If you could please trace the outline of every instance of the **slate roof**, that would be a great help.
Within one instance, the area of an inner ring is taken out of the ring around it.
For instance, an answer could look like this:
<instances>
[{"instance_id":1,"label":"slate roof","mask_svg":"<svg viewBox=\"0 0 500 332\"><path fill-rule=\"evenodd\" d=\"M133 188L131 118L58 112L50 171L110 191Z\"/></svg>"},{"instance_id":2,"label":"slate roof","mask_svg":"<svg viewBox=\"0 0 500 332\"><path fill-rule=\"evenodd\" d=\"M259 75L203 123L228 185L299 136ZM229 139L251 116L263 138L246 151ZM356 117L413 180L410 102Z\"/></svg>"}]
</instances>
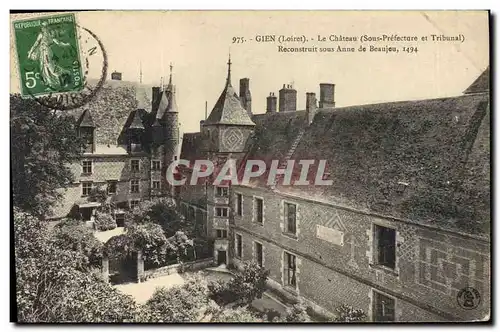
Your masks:
<instances>
[{"instance_id":1,"label":"slate roof","mask_svg":"<svg viewBox=\"0 0 500 332\"><path fill-rule=\"evenodd\" d=\"M184 133L182 141L182 145L181 150L180 159L184 159L193 162L197 159L203 159L204 153L202 152L203 142L202 138L201 133Z\"/></svg>"},{"instance_id":2,"label":"slate roof","mask_svg":"<svg viewBox=\"0 0 500 332\"><path fill-rule=\"evenodd\" d=\"M314 159L327 161L327 178L333 181L332 186L292 186L278 185L276 191L316 200L431 224L441 224L470 233L489 233L490 215L490 191L489 100L487 95L477 94L448 98L355 106L328 110L319 110L312 124L307 129L291 158L295 160ZM296 133L305 125L299 121L301 114L296 114L295 122L288 113L276 113L254 117L257 123L255 145L248 159L269 159L286 155L293 140L291 132ZM265 173L262 178L251 185L263 186L268 177ZM313 183L316 173L316 168L312 166L309 179ZM293 178L298 179L300 168L296 164ZM279 117L283 117L281 126Z\"/></svg>"},{"instance_id":3,"label":"slate roof","mask_svg":"<svg viewBox=\"0 0 500 332\"><path fill-rule=\"evenodd\" d=\"M490 76L490 72L489 65L481 74L464 92L464 94L479 93L485 92L489 91Z\"/></svg>"},{"instance_id":4,"label":"slate roof","mask_svg":"<svg viewBox=\"0 0 500 332\"><path fill-rule=\"evenodd\" d=\"M219 124L230 125L237 125L254 126L255 124L250 118L247 111L242 106L239 98L232 86L230 80L229 74L224 89L221 94L210 114L205 122L205 125L215 125Z\"/></svg>"}]
</instances>

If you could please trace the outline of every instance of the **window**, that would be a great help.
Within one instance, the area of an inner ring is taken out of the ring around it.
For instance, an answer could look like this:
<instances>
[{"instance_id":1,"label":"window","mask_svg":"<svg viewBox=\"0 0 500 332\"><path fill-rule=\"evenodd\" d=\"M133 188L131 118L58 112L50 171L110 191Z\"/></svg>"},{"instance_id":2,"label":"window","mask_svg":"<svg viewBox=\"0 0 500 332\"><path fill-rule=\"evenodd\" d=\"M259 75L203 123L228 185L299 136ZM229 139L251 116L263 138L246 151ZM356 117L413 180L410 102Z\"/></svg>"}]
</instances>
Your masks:
<instances>
[{"instance_id":1,"label":"window","mask_svg":"<svg viewBox=\"0 0 500 332\"><path fill-rule=\"evenodd\" d=\"M378 322L386 322L395 321L395 299L389 297L375 291L373 291L373 321Z\"/></svg>"},{"instance_id":2,"label":"window","mask_svg":"<svg viewBox=\"0 0 500 332\"><path fill-rule=\"evenodd\" d=\"M130 200L130 209L132 209L132 210L136 208L139 205L140 201L141 200Z\"/></svg>"},{"instance_id":3,"label":"window","mask_svg":"<svg viewBox=\"0 0 500 332\"><path fill-rule=\"evenodd\" d=\"M107 193L110 194L116 194L117 190L117 181L112 180L107 182Z\"/></svg>"},{"instance_id":4,"label":"window","mask_svg":"<svg viewBox=\"0 0 500 332\"><path fill-rule=\"evenodd\" d=\"M395 244L396 236L396 231L393 229L377 225L375 225L374 231L376 251L376 264L384 266L393 269L395 268L396 248Z\"/></svg>"},{"instance_id":5,"label":"window","mask_svg":"<svg viewBox=\"0 0 500 332\"><path fill-rule=\"evenodd\" d=\"M286 203L284 205L285 212L284 210L284 213L286 225L285 232L291 234L296 235L296 204Z\"/></svg>"},{"instance_id":6,"label":"window","mask_svg":"<svg viewBox=\"0 0 500 332\"><path fill-rule=\"evenodd\" d=\"M286 286L296 287L296 256L293 255L289 253L285 252L284 255L285 262L284 273L284 281Z\"/></svg>"},{"instance_id":7,"label":"window","mask_svg":"<svg viewBox=\"0 0 500 332\"><path fill-rule=\"evenodd\" d=\"M263 224L263 200L259 198L255 198L254 205L254 220L258 223Z\"/></svg>"},{"instance_id":8,"label":"window","mask_svg":"<svg viewBox=\"0 0 500 332\"><path fill-rule=\"evenodd\" d=\"M161 164L159 160L153 160L152 163L152 167L151 165L152 171L159 171L161 167Z\"/></svg>"},{"instance_id":9,"label":"window","mask_svg":"<svg viewBox=\"0 0 500 332\"><path fill-rule=\"evenodd\" d=\"M81 127L80 130L80 137L83 139L84 143L83 152L86 153L92 153L93 151L94 143L94 128L88 127Z\"/></svg>"},{"instance_id":10,"label":"window","mask_svg":"<svg viewBox=\"0 0 500 332\"><path fill-rule=\"evenodd\" d=\"M262 244L258 242L254 242L255 258L255 260L260 267L264 266L263 265L263 249Z\"/></svg>"},{"instance_id":11,"label":"window","mask_svg":"<svg viewBox=\"0 0 500 332\"><path fill-rule=\"evenodd\" d=\"M131 180L130 181L130 192L133 193L139 193L139 180L137 179L133 179Z\"/></svg>"},{"instance_id":12,"label":"window","mask_svg":"<svg viewBox=\"0 0 500 332\"><path fill-rule=\"evenodd\" d=\"M238 234L236 234L235 237L235 245L236 257L241 258L242 258L242 236Z\"/></svg>"},{"instance_id":13,"label":"window","mask_svg":"<svg viewBox=\"0 0 500 332\"><path fill-rule=\"evenodd\" d=\"M217 229L216 232L216 237L219 238L227 238L228 234L227 230L223 229Z\"/></svg>"},{"instance_id":14,"label":"window","mask_svg":"<svg viewBox=\"0 0 500 332\"><path fill-rule=\"evenodd\" d=\"M242 195L240 194L236 194L236 213L238 216L242 216Z\"/></svg>"},{"instance_id":15,"label":"window","mask_svg":"<svg viewBox=\"0 0 500 332\"><path fill-rule=\"evenodd\" d=\"M82 182L82 196L86 196L90 195L92 188L92 182Z\"/></svg>"},{"instance_id":16,"label":"window","mask_svg":"<svg viewBox=\"0 0 500 332\"><path fill-rule=\"evenodd\" d=\"M87 174L92 174L92 161L84 160L86 161L82 161L82 173Z\"/></svg>"},{"instance_id":17,"label":"window","mask_svg":"<svg viewBox=\"0 0 500 332\"><path fill-rule=\"evenodd\" d=\"M152 182L152 188L156 190L160 189L160 181L156 180L155 180L153 181Z\"/></svg>"},{"instance_id":18,"label":"window","mask_svg":"<svg viewBox=\"0 0 500 332\"><path fill-rule=\"evenodd\" d=\"M216 196L223 197L227 197L228 195L228 187L216 187Z\"/></svg>"},{"instance_id":19,"label":"window","mask_svg":"<svg viewBox=\"0 0 500 332\"><path fill-rule=\"evenodd\" d=\"M138 172L140 168L140 161L138 160L131 160L131 171L134 172Z\"/></svg>"},{"instance_id":20,"label":"window","mask_svg":"<svg viewBox=\"0 0 500 332\"><path fill-rule=\"evenodd\" d=\"M216 216L221 217L228 217L228 208L224 207L217 207L216 210Z\"/></svg>"}]
</instances>

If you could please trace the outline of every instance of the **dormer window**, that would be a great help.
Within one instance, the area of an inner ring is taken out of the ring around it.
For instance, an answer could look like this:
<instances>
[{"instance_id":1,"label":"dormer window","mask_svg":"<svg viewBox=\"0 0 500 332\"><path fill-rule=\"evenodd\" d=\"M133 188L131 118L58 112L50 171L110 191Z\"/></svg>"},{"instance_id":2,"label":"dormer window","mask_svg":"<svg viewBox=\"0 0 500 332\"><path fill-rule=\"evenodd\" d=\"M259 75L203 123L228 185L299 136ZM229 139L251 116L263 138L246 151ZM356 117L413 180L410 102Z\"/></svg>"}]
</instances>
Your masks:
<instances>
[{"instance_id":1,"label":"dormer window","mask_svg":"<svg viewBox=\"0 0 500 332\"><path fill-rule=\"evenodd\" d=\"M83 151L85 153L93 153L94 151L94 128L88 127L80 127L80 136L84 142Z\"/></svg>"}]
</instances>

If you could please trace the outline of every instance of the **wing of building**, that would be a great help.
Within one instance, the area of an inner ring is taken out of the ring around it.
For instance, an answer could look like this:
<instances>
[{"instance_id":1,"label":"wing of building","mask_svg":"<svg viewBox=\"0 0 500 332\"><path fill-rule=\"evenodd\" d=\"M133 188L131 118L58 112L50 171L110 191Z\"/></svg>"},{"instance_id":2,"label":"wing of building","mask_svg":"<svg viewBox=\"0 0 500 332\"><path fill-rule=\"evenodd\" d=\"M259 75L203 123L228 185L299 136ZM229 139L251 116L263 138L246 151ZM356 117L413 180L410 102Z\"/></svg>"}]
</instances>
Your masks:
<instances>
[{"instance_id":1,"label":"wing of building","mask_svg":"<svg viewBox=\"0 0 500 332\"><path fill-rule=\"evenodd\" d=\"M240 104L231 84L229 64L228 77L222 93L207 120L201 122L200 133L184 134L181 158L192 161L209 158L216 166L231 158L237 159L240 179L250 161L265 161L266 171L248 183L212 186L213 176L203 185L183 186L179 198L184 210L203 208L207 213L207 235L214 240L214 261L239 266L245 260L256 260L270 271L270 286L281 300L292 303L300 297L318 312L334 312L339 305L346 304L365 311L373 321L450 321L483 319L490 314L490 127L489 68L461 95L455 97L343 107L335 107L335 84L325 83L319 84L319 103L315 93L306 93L306 110L297 110L297 91L290 85L284 85L276 97L273 92L268 96L266 113L252 115L249 78L240 80ZM286 176L278 174L276 184L268 181L274 159L280 168L290 167L290 185L286 185ZM476 308L477 295L473 295L473 310L464 307L462 299L469 286L482 298ZM302 169L301 160L312 160L305 184L297 185ZM317 176L331 184L315 185ZM188 179L193 169L186 168L182 171ZM321 160L326 163L324 171L318 167Z\"/></svg>"}]
</instances>

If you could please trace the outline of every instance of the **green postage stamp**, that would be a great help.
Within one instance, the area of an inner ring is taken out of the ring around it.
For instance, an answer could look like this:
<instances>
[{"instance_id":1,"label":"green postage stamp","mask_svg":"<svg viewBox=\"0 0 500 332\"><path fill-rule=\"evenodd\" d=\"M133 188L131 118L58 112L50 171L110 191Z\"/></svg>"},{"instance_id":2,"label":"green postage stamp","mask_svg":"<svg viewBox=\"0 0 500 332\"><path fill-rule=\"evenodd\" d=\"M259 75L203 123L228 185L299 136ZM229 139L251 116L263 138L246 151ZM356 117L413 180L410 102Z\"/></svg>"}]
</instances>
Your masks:
<instances>
[{"instance_id":1,"label":"green postage stamp","mask_svg":"<svg viewBox=\"0 0 500 332\"><path fill-rule=\"evenodd\" d=\"M21 92L22 97L32 97L50 94L80 91L83 87L83 79L76 23L74 14L39 17L27 20L21 20L13 23L14 28L20 78Z\"/></svg>"}]
</instances>

